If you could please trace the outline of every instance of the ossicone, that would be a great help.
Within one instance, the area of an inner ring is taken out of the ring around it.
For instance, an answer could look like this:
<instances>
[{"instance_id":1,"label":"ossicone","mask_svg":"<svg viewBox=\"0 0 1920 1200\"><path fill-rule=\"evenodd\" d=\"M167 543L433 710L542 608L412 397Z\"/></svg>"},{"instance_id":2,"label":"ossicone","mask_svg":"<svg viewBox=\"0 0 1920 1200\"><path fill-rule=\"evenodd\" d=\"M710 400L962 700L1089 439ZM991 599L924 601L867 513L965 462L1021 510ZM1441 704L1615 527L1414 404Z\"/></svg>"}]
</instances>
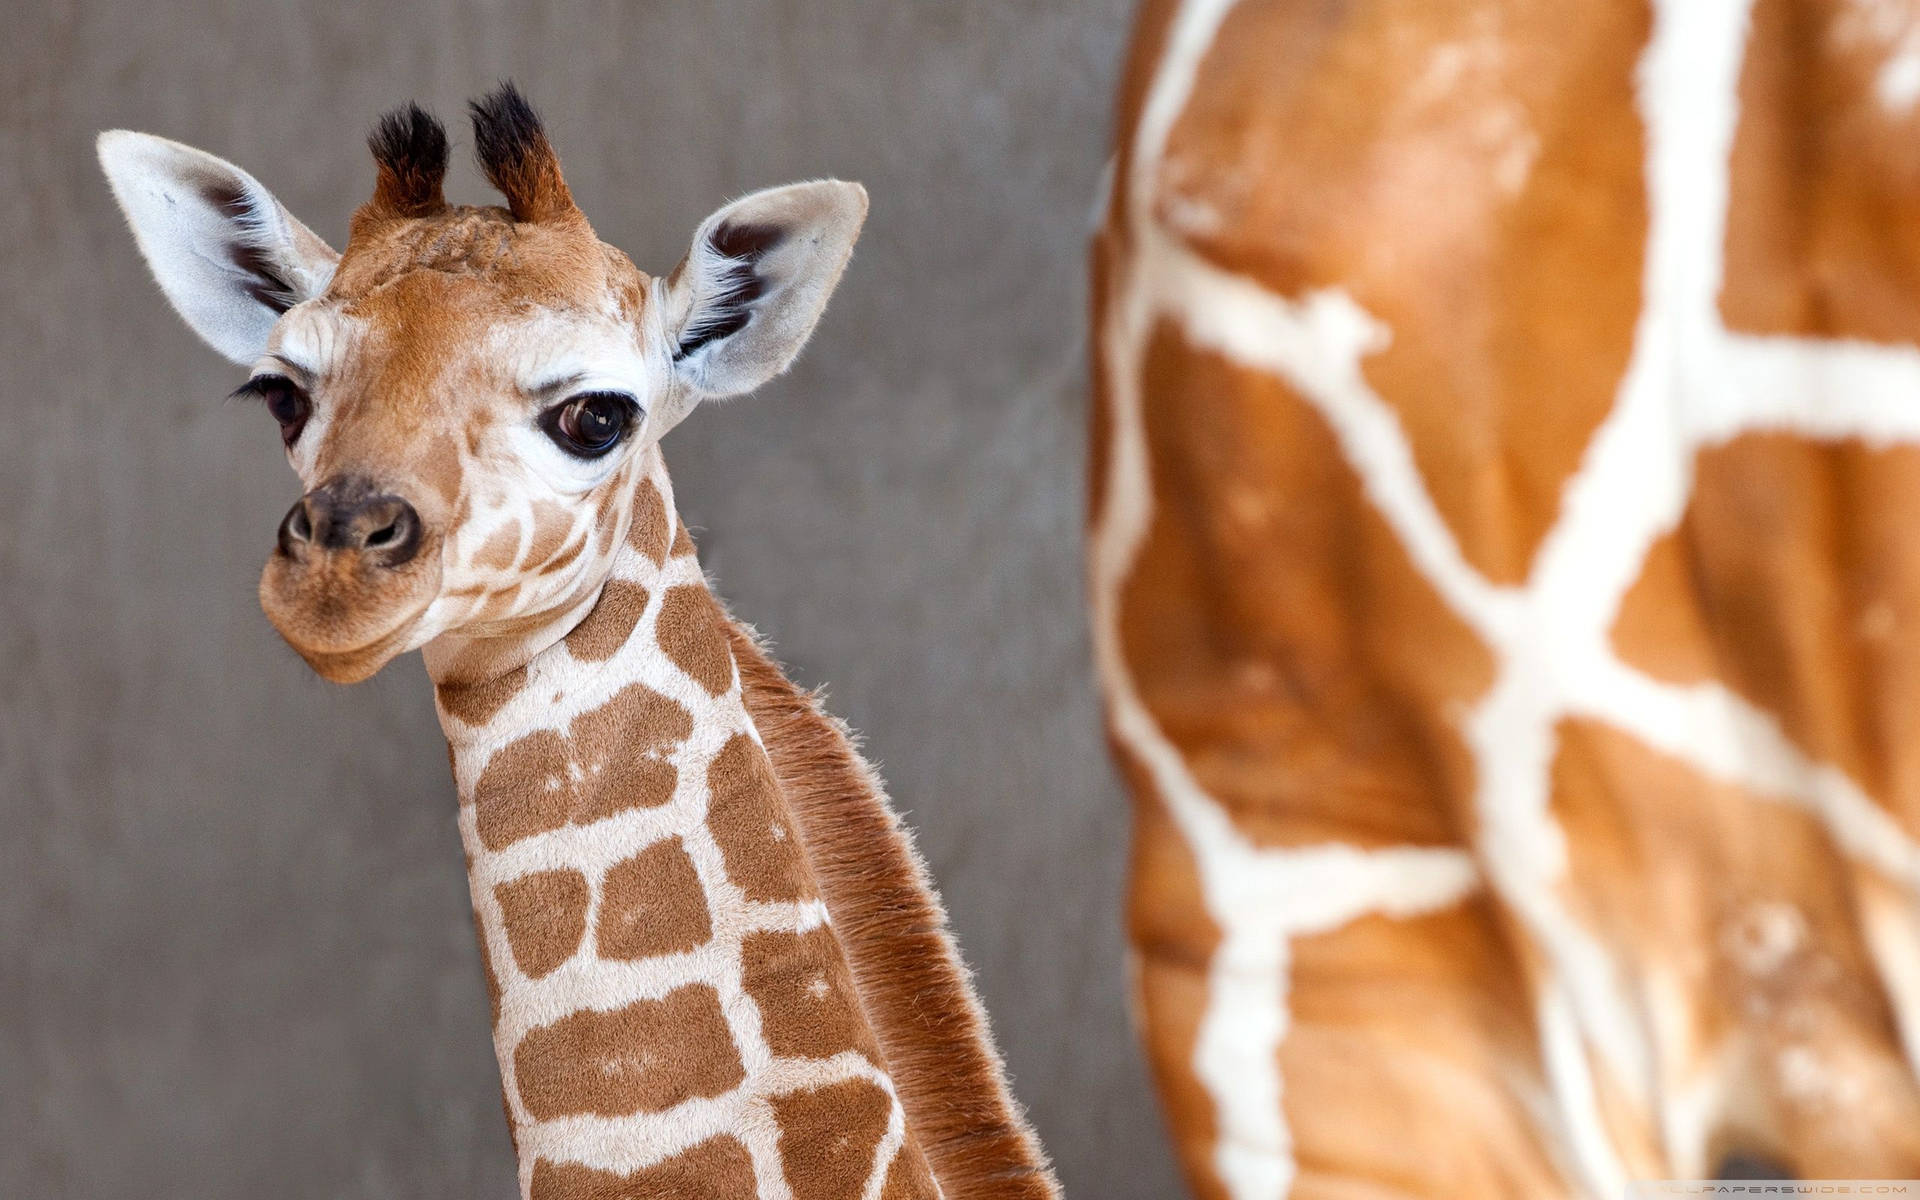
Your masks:
<instances>
[{"instance_id":1,"label":"ossicone","mask_svg":"<svg viewBox=\"0 0 1920 1200\"><path fill-rule=\"evenodd\" d=\"M512 81L504 81L490 93L470 103L478 165L489 182L502 193L516 222L549 222L575 219L579 214L562 174L559 160L549 141L540 118Z\"/></svg>"},{"instance_id":2,"label":"ossicone","mask_svg":"<svg viewBox=\"0 0 1920 1200\"><path fill-rule=\"evenodd\" d=\"M432 215L448 208L442 191L449 158L447 134L441 122L413 102L382 116L367 139L377 168L376 183L368 214L375 217L414 218Z\"/></svg>"}]
</instances>

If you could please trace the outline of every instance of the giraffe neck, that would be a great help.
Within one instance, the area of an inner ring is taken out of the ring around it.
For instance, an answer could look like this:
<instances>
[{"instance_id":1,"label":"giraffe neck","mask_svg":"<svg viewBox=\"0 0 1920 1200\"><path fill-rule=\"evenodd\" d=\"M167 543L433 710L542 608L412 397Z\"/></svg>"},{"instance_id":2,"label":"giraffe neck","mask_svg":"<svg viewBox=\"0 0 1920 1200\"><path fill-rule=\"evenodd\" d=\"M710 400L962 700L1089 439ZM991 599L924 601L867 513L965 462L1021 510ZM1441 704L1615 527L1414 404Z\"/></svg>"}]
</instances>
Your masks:
<instances>
[{"instance_id":1,"label":"giraffe neck","mask_svg":"<svg viewBox=\"0 0 1920 1200\"><path fill-rule=\"evenodd\" d=\"M537 632L490 656L467 649L431 663L460 798L459 818L492 1001L493 1031L525 1198L683 1194L774 1197L929 1197L937 1193L862 1005L811 865L744 699L726 617L710 594L684 530L674 536L670 485L657 460L636 502L633 526L596 601L558 637Z\"/></svg>"}]
</instances>

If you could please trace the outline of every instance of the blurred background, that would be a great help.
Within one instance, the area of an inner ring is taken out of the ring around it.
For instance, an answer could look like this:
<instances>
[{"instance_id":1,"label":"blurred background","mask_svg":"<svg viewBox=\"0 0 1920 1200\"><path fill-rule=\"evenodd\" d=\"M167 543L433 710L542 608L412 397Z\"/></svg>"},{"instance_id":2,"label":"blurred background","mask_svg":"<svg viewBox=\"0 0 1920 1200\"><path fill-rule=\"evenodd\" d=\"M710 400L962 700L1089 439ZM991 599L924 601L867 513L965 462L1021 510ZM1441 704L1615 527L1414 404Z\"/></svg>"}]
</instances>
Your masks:
<instances>
[{"instance_id":1,"label":"blurred background","mask_svg":"<svg viewBox=\"0 0 1920 1200\"><path fill-rule=\"evenodd\" d=\"M267 414L219 400L241 377L184 329L148 278L93 161L93 134L118 125L164 134L235 160L336 246L372 181L362 137L378 112L416 97L463 133L462 102L511 75L544 112L578 200L604 237L656 272L676 262L699 219L727 198L758 186L827 174L865 181L874 209L851 270L799 367L757 396L700 412L665 443L680 502L722 593L867 740L939 881L1016 1084L1072 1196L1174 1195L1179 1188L1127 1019L1119 921L1127 810L1104 748L1087 654L1081 560L1085 439L1085 249L1131 2L798 2L272 5L107 1L16 10L0 55L0 279L0 741L0 1196L509 1197L514 1188L444 748L417 655L350 691L321 683L276 639L253 596L274 524L297 493ZM450 197L484 202L461 136Z\"/></svg>"}]
</instances>

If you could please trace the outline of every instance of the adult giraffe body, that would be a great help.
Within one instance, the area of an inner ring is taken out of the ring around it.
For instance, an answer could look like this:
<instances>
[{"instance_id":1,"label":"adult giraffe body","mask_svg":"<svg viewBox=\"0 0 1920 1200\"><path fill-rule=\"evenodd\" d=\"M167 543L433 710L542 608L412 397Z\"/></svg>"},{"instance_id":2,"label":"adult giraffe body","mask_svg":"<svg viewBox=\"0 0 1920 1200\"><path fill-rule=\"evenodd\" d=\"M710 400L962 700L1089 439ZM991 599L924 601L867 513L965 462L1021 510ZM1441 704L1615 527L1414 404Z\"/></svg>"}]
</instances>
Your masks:
<instances>
[{"instance_id":1,"label":"adult giraffe body","mask_svg":"<svg viewBox=\"0 0 1920 1200\"><path fill-rule=\"evenodd\" d=\"M1920 930L1920 352L1920 13L1905 5L1783 0L1599 2L1155 0L1142 13L1123 88L1115 181L1095 248L1096 404L1090 581L1113 742L1136 796L1131 927L1148 1052L1191 1182L1209 1197L1618 1196L1627 1178L1699 1177L1727 1154L1761 1155L1806 1178L1920 1175Z\"/></svg>"},{"instance_id":2,"label":"adult giraffe body","mask_svg":"<svg viewBox=\"0 0 1920 1200\"><path fill-rule=\"evenodd\" d=\"M510 84L473 106L477 151L506 208L451 207L444 199L445 131L417 107L388 116L372 138L378 183L337 256L245 172L202 152L139 133L103 134L100 159L161 286L196 332L254 373L242 390L266 401L308 492L284 519L260 592L275 627L325 677L351 682L409 649L423 649L449 743L522 1194L537 1200L694 1197L812 1200L1055 1196L1058 1189L1016 1105L926 873L872 774L838 726L792 685L712 597L678 517L657 442L701 398L744 393L786 368L811 331L849 255L867 206L859 186L829 181L758 192L715 213L671 276L652 280L596 237L572 201L539 121Z\"/></svg>"}]
</instances>

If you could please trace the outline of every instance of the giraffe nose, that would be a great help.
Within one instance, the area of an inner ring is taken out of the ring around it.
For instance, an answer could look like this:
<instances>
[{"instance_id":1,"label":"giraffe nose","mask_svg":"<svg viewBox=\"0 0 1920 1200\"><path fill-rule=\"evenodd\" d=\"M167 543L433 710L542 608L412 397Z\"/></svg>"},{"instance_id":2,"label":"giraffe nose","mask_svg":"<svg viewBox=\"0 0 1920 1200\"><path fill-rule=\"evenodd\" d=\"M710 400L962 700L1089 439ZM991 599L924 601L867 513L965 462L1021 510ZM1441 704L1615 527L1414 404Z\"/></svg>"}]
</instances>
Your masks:
<instances>
[{"instance_id":1,"label":"giraffe nose","mask_svg":"<svg viewBox=\"0 0 1920 1200\"><path fill-rule=\"evenodd\" d=\"M352 553L378 566L397 567L414 558L421 543L421 522L411 503L396 495L380 492L364 481L349 479L331 482L309 492L288 511L279 528L278 541L280 551L291 558L304 559L315 553Z\"/></svg>"}]
</instances>

